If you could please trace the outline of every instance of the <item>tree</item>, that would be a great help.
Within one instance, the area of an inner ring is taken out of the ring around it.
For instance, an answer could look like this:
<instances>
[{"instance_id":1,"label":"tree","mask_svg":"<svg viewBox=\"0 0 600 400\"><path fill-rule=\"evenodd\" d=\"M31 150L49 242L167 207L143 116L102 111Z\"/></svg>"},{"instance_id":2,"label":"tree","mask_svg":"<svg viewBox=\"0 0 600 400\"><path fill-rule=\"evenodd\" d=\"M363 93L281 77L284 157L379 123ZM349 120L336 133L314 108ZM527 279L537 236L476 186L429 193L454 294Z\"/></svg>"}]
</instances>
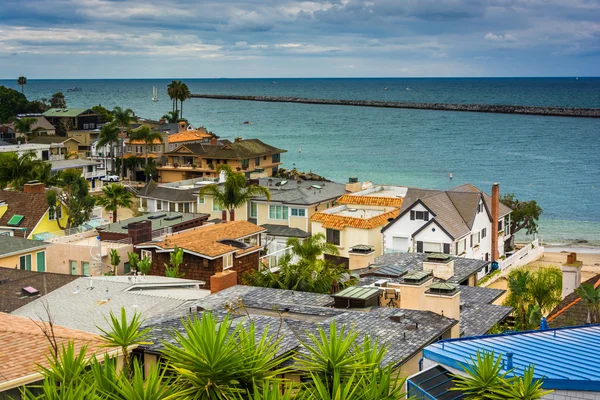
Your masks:
<instances>
[{"instance_id":1,"label":"tree","mask_svg":"<svg viewBox=\"0 0 600 400\"><path fill-rule=\"evenodd\" d=\"M584 283L578 288L574 290L581 298L585 302L587 310L587 316L586 323L596 323L600 314L600 287L596 288L592 284Z\"/></svg>"},{"instance_id":2,"label":"tree","mask_svg":"<svg viewBox=\"0 0 600 400\"><path fill-rule=\"evenodd\" d=\"M528 289L529 277L530 271L523 269L518 269L511 272L508 277L508 294L503 304L513 307L520 323L520 329L527 329L528 326L527 321L527 308L531 298Z\"/></svg>"},{"instance_id":3,"label":"tree","mask_svg":"<svg viewBox=\"0 0 600 400\"><path fill-rule=\"evenodd\" d=\"M169 97L172 101L173 103L173 107L172 111L177 114L179 114L178 103L177 103L180 90L182 83L183 82L179 81L173 80L167 87L167 93Z\"/></svg>"},{"instance_id":4,"label":"tree","mask_svg":"<svg viewBox=\"0 0 600 400\"><path fill-rule=\"evenodd\" d=\"M138 264L140 260L139 256L137 253L133 252L129 252L127 253L128 259L128 261L131 269L138 271Z\"/></svg>"},{"instance_id":5,"label":"tree","mask_svg":"<svg viewBox=\"0 0 600 400\"><path fill-rule=\"evenodd\" d=\"M535 200L522 202L517 199L514 194L509 193L504 195L500 198L500 202L513 210L511 214L511 233L514 237L515 233L522 229L526 229L527 234L530 235L538 231L538 221L542 212L542 209Z\"/></svg>"},{"instance_id":6,"label":"tree","mask_svg":"<svg viewBox=\"0 0 600 400\"><path fill-rule=\"evenodd\" d=\"M109 253L110 259L110 263L113 268L112 271L112 275L116 275L117 270L121 260L120 256L117 250L115 249L111 249Z\"/></svg>"},{"instance_id":7,"label":"tree","mask_svg":"<svg viewBox=\"0 0 600 400\"><path fill-rule=\"evenodd\" d=\"M27 83L27 78L24 76L20 76L17 81L18 85L22 86L21 87L21 93L23 93L24 85L28 84Z\"/></svg>"},{"instance_id":8,"label":"tree","mask_svg":"<svg viewBox=\"0 0 600 400\"><path fill-rule=\"evenodd\" d=\"M317 233L305 239L293 238L289 238L286 243L288 247L291 247L292 253L305 260L311 262L316 261L319 257L325 253L336 255L340 255L337 246L327 242L325 235L321 233Z\"/></svg>"},{"instance_id":9,"label":"tree","mask_svg":"<svg viewBox=\"0 0 600 400\"><path fill-rule=\"evenodd\" d=\"M245 204L256 196L262 196L266 197L267 201L270 201L270 193L267 188L257 185L246 186L247 182L245 177L242 173L234 172L228 164L222 164L217 169L217 174L225 170L225 181L223 185L207 185L200 189L199 196L202 197L208 195L212 196L213 202L223 208L223 221L227 220L226 210L229 210L230 218L231 222L235 220L235 209Z\"/></svg>"},{"instance_id":10,"label":"tree","mask_svg":"<svg viewBox=\"0 0 600 400\"><path fill-rule=\"evenodd\" d=\"M16 190L23 190L25 183L34 180L46 173L47 169L46 164L42 161L37 159L35 154L29 153L19 156L14 152L0 153L0 188L10 187Z\"/></svg>"},{"instance_id":11,"label":"tree","mask_svg":"<svg viewBox=\"0 0 600 400\"><path fill-rule=\"evenodd\" d=\"M115 157L115 146L119 144L119 127L113 123L105 124L101 129L97 145L100 148L108 145L110 148L111 165L114 173L115 171L116 155Z\"/></svg>"},{"instance_id":12,"label":"tree","mask_svg":"<svg viewBox=\"0 0 600 400\"><path fill-rule=\"evenodd\" d=\"M20 93L16 90L0 86L0 123L4 123L7 122L13 118L19 113L24 112L28 105L28 101L24 94Z\"/></svg>"},{"instance_id":13,"label":"tree","mask_svg":"<svg viewBox=\"0 0 600 400\"><path fill-rule=\"evenodd\" d=\"M66 100L64 94L61 92L57 92L52 95L52 96L50 100L50 104L52 108L66 108L67 106Z\"/></svg>"},{"instance_id":14,"label":"tree","mask_svg":"<svg viewBox=\"0 0 600 400\"><path fill-rule=\"evenodd\" d=\"M117 106L112 110L113 118L113 123L119 127L120 131L120 136L123 137L129 132L131 123L135 121L134 113L130 108L124 109ZM121 163L121 180L124 176L124 163ZM121 157L123 158L124 154L123 149L121 149L122 154Z\"/></svg>"},{"instance_id":15,"label":"tree","mask_svg":"<svg viewBox=\"0 0 600 400\"><path fill-rule=\"evenodd\" d=\"M560 269L556 267L548 267L546 268L540 268L531 272L529 276L528 291L532 301L543 315L549 312L561 302L562 298L562 273ZM539 324L540 318L537 319L537 324Z\"/></svg>"},{"instance_id":16,"label":"tree","mask_svg":"<svg viewBox=\"0 0 600 400\"><path fill-rule=\"evenodd\" d=\"M46 192L46 199L51 212L56 212L56 208L62 205L66 208L67 214L67 221L65 226L63 226L61 220L57 218L57 222L60 229L67 229L81 225L90 219L95 203L95 198L89 194L89 185L85 178L81 176L81 171L74 169L66 169L60 176L60 180L57 184L60 190L50 190Z\"/></svg>"},{"instance_id":17,"label":"tree","mask_svg":"<svg viewBox=\"0 0 600 400\"><path fill-rule=\"evenodd\" d=\"M147 257L143 257L142 259L137 262L137 270L143 274L143 275L147 275L150 271L151 270L152 264L151 260Z\"/></svg>"},{"instance_id":18,"label":"tree","mask_svg":"<svg viewBox=\"0 0 600 400\"><path fill-rule=\"evenodd\" d=\"M13 121L15 131L19 133L24 136L26 141L33 137L32 126L38 121L34 118L18 118Z\"/></svg>"},{"instance_id":19,"label":"tree","mask_svg":"<svg viewBox=\"0 0 600 400\"><path fill-rule=\"evenodd\" d=\"M183 118L183 102L191 97L191 93L188 87L185 83L180 83L179 89L178 93L177 98L180 102L181 106L180 111L181 118Z\"/></svg>"},{"instance_id":20,"label":"tree","mask_svg":"<svg viewBox=\"0 0 600 400\"><path fill-rule=\"evenodd\" d=\"M174 251L170 253L170 257L169 264L164 263L166 273L166 277L179 278L183 278L184 274L179 272L179 267L182 263L184 254L183 250L176 245L175 246Z\"/></svg>"},{"instance_id":21,"label":"tree","mask_svg":"<svg viewBox=\"0 0 600 400\"><path fill-rule=\"evenodd\" d=\"M121 207L125 207L130 208L133 204L133 196L122 184L112 183L102 187L103 195L97 199L97 204L104 207L108 211L113 213L113 220L114 222L118 221L118 209Z\"/></svg>"},{"instance_id":22,"label":"tree","mask_svg":"<svg viewBox=\"0 0 600 400\"><path fill-rule=\"evenodd\" d=\"M465 375L453 374L455 387L449 390L460 391L466 394L466 398L483 400L512 399L532 400L539 399L553 392L542 389L543 379L535 380L534 365L524 367L523 377L514 373L515 369L511 369L503 372L504 366L502 360L502 355L495 356L494 352L485 352L477 351L476 358L470 357L470 363L462 366Z\"/></svg>"},{"instance_id":23,"label":"tree","mask_svg":"<svg viewBox=\"0 0 600 400\"><path fill-rule=\"evenodd\" d=\"M161 117L161 118L165 120L169 123L177 123L179 118L178 113L178 111L171 111L169 112Z\"/></svg>"},{"instance_id":24,"label":"tree","mask_svg":"<svg viewBox=\"0 0 600 400\"><path fill-rule=\"evenodd\" d=\"M57 133L62 136L68 136L69 133L75 124L71 118L64 117L59 120L57 128Z\"/></svg>"},{"instance_id":25,"label":"tree","mask_svg":"<svg viewBox=\"0 0 600 400\"><path fill-rule=\"evenodd\" d=\"M130 138L134 140L142 141L144 143L145 153L145 165L148 166L148 147L156 142L163 143L163 138L160 132L153 131L147 126L143 126L136 130L131 133Z\"/></svg>"},{"instance_id":26,"label":"tree","mask_svg":"<svg viewBox=\"0 0 600 400\"><path fill-rule=\"evenodd\" d=\"M100 105L95 106L91 107L91 110L100 115L100 122L105 123L111 122L113 118L112 114L109 110L104 107Z\"/></svg>"}]
</instances>

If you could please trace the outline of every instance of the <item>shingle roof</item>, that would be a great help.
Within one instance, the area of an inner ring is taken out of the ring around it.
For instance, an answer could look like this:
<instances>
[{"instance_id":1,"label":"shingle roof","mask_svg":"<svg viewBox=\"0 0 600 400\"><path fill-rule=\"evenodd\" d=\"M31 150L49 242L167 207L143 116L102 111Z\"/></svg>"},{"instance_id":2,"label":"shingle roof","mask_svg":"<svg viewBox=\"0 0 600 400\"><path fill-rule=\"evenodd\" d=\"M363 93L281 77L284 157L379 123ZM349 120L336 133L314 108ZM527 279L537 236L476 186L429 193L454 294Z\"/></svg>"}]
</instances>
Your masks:
<instances>
[{"instance_id":1,"label":"shingle roof","mask_svg":"<svg viewBox=\"0 0 600 400\"><path fill-rule=\"evenodd\" d=\"M38 325L29 319L0 312L0 343L2 343L2 351L0 351L0 364L2 368L0 375L0 390L6 390L42 379L38 366L49 367L49 363L46 357L50 353L48 340ZM88 350L87 355L91 357L95 352L104 353L113 352L117 349L109 349L102 347L104 343L98 336L88 333L66 328L58 325L53 325L54 337L59 347L72 341L77 352L85 345ZM19 381L23 379L27 381Z\"/></svg>"},{"instance_id":2,"label":"shingle roof","mask_svg":"<svg viewBox=\"0 0 600 400\"><path fill-rule=\"evenodd\" d=\"M21 237L26 237L31 234L33 230L49 208L46 199L45 193L29 193L0 190L0 201L4 201L8 204L8 208L4 215L0 218L0 226L7 226L10 219L15 215L20 215L24 216L18 227L23 228L27 230L14 230L14 236Z\"/></svg>"},{"instance_id":3,"label":"shingle roof","mask_svg":"<svg viewBox=\"0 0 600 400\"><path fill-rule=\"evenodd\" d=\"M55 128L45 117L41 116L37 117L27 117L29 118L33 118L37 121L32 125L32 131L38 130L55 130Z\"/></svg>"},{"instance_id":4,"label":"shingle roof","mask_svg":"<svg viewBox=\"0 0 600 400\"><path fill-rule=\"evenodd\" d=\"M5 312L9 313L35 300L39 297L51 292L78 278L78 276L44 272L30 271L11 268L0 268L0 312ZM33 287L39 291L39 295L27 296L22 296L22 289L25 287ZM12 266L1 265L4 267L14 267Z\"/></svg>"},{"instance_id":5,"label":"shingle roof","mask_svg":"<svg viewBox=\"0 0 600 400\"><path fill-rule=\"evenodd\" d=\"M422 253L389 253L381 256L375 259L374 266L383 266L394 265L402 268L408 271L418 271L423 270L423 262L428 256L428 254ZM454 259L454 276L448 280L449 282L460 283L470 276L481 270L485 265L489 264L489 261L450 256Z\"/></svg>"},{"instance_id":6,"label":"shingle roof","mask_svg":"<svg viewBox=\"0 0 600 400\"><path fill-rule=\"evenodd\" d=\"M502 306L492 304L480 303L471 302L463 305L460 312L460 336L475 336L487 334L494 325L501 322L513 311L512 307ZM461 293L464 286L460 285Z\"/></svg>"},{"instance_id":7,"label":"shingle roof","mask_svg":"<svg viewBox=\"0 0 600 400\"><path fill-rule=\"evenodd\" d=\"M269 189L271 196L271 202L280 202L285 204L302 205L311 205L334 200L346 193L345 185L333 182L313 181L295 181L286 179L269 177L260 179L259 184ZM266 197L261 196L254 198L258 201L266 201ZM286 184L281 185L282 181Z\"/></svg>"},{"instance_id":8,"label":"shingle roof","mask_svg":"<svg viewBox=\"0 0 600 400\"><path fill-rule=\"evenodd\" d=\"M215 146L207 144L192 143L183 145L183 147L189 150L193 153L204 158L227 159L247 159L262 156L283 153L287 151L266 144L258 139L247 139L236 142L225 142ZM176 150L170 153L178 153Z\"/></svg>"},{"instance_id":9,"label":"shingle roof","mask_svg":"<svg viewBox=\"0 0 600 400\"><path fill-rule=\"evenodd\" d=\"M99 326L105 329L109 327L105 318L111 311L118 315L122 307L126 308L128 318L132 318L135 312L141 313L143 318L147 318L168 313L188 303L190 296L184 296L171 292L176 288L192 291L197 294L196 299L202 298L207 294L207 290L199 290L192 287L201 283L200 281L152 276L147 276L135 281L129 282L120 277L93 277L79 278L33 301L14 311L13 314L38 320L47 320L45 306L48 305L54 322L58 325L93 333L100 333ZM143 290L151 286L153 290ZM140 287L142 290L133 290Z\"/></svg>"},{"instance_id":10,"label":"shingle roof","mask_svg":"<svg viewBox=\"0 0 600 400\"><path fill-rule=\"evenodd\" d=\"M148 220L152 222L152 231L170 227L194 220L199 219L207 220L209 216L208 214L197 213L182 213L165 211L163 212L159 211L159 212L150 213L139 216L100 226L98 229L106 232L110 232L128 234L128 225L132 223ZM176 217L181 216L181 219Z\"/></svg>"},{"instance_id":11,"label":"shingle roof","mask_svg":"<svg viewBox=\"0 0 600 400\"><path fill-rule=\"evenodd\" d=\"M163 240L143 243L136 247L158 247L164 249L172 249L177 246L185 251L188 251L208 257L213 258L236 251L241 249L224 243L218 242L227 239L238 239L265 231L265 229L249 222L240 220L220 224L203 226L198 228L169 236ZM254 246L254 251L262 246Z\"/></svg>"},{"instance_id":12,"label":"shingle roof","mask_svg":"<svg viewBox=\"0 0 600 400\"><path fill-rule=\"evenodd\" d=\"M2 235L0 238L0 257L5 257L9 255L16 254L36 249L40 249L45 248L50 244L42 241L32 240L27 239L18 237ZM14 267L11 265L2 265L2 260L0 260L0 266L9 268Z\"/></svg>"},{"instance_id":13,"label":"shingle roof","mask_svg":"<svg viewBox=\"0 0 600 400\"><path fill-rule=\"evenodd\" d=\"M45 144L61 144L67 141L71 140L77 143L81 143L76 139L71 137L53 136L38 136L28 141L30 142L28 143Z\"/></svg>"},{"instance_id":14,"label":"shingle roof","mask_svg":"<svg viewBox=\"0 0 600 400\"><path fill-rule=\"evenodd\" d=\"M97 114L89 109L83 108L52 108L43 113L43 117L76 117L82 114Z\"/></svg>"},{"instance_id":15,"label":"shingle roof","mask_svg":"<svg viewBox=\"0 0 600 400\"><path fill-rule=\"evenodd\" d=\"M182 189L158 185L155 181L151 180L141 189L139 195L143 197L147 197L157 199L173 202L196 202L196 196L199 190L199 188Z\"/></svg>"},{"instance_id":16,"label":"shingle roof","mask_svg":"<svg viewBox=\"0 0 600 400\"><path fill-rule=\"evenodd\" d=\"M290 237L294 237L305 238L310 236L310 234L298 228L293 228L286 225L268 224L264 224L260 226L266 229L266 234L271 236Z\"/></svg>"},{"instance_id":17,"label":"shingle roof","mask_svg":"<svg viewBox=\"0 0 600 400\"><path fill-rule=\"evenodd\" d=\"M371 229L384 226L388 223L390 219L397 217L399 210L394 208L393 210L385 212L370 218L359 218L321 212L314 213L311 218L311 221L320 222L322 223L323 228L327 228L340 230L346 227L351 227L361 229Z\"/></svg>"},{"instance_id":18,"label":"shingle roof","mask_svg":"<svg viewBox=\"0 0 600 400\"><path fill-rule=\"evenodd\" d=\"M470 183L464 184L451 189L451 191L456 192L471 192L482 193L487 207L491 213L491 204L492 206L491 196L481 190ZM499 205L499 217L510 213L512 210L508 207L501 203Z\"/></svg>"},{"instance_id":19,"label":"shingle roof","mask_svg":"<svg viewBox=\"0 0 600 400\"><path fill-rule=\"evenodd\" d=\"M551 327L557 327L573 325L581 325L586 323L587 319L587 305L576 292L572 292L563 299L560 304L553 309L548 315L547 319ZM600 286L600 274L589 279L583 283L594 285L594 287Z\"/></svg>"},{"instance_id":20,"label":"shingle roof","mask_svg":"<svg viewBox=\"0 0 600 400\"><path fill-rule=\"evenodd\" d=\"M337 202L340 204L364 205L371 206L398 207L399 209L402 205L404 199L396 197L372 196L359 196L350 194L346 194L339 198Z\"/></svg>"}]
</instances>

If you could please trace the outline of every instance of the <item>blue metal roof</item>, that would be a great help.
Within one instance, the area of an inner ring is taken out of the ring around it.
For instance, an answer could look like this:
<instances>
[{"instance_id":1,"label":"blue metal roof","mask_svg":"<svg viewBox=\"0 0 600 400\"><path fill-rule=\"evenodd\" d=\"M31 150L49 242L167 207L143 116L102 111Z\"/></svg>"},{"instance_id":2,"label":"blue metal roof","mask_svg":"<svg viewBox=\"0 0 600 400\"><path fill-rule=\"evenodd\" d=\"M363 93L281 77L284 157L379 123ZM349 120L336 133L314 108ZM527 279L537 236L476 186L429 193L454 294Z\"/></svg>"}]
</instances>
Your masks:
<instances>
[{"instance_id":1,"label":"blue metal roof","mask_svg":"<svg viewBox=\"0 0 600 400\"><path fill-rule=\"evenodd\" d=\"M443 365L462 370L461 364L469 363L471 357L475 357L478 350L483 351L493 351L498 355L502 355L506 366L506 353L513 352L514 374L522 375L524 368L532 364L535 366L535 375L536 379L544 378L543 388L550 389L594 391L600 391L600 325L572 327L535 331L518 332L484 336L444 340L426 347L422 356Z\"/></svg>"}]
</instances>

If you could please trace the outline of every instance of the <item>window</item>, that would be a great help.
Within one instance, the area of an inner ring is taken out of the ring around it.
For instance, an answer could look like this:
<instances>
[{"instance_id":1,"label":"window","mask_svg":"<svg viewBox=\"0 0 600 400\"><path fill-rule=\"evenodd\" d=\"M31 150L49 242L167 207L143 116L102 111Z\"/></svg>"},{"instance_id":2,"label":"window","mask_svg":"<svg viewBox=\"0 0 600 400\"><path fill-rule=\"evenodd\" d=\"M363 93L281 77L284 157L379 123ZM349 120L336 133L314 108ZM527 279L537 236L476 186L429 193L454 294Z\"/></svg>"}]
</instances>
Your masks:
<instances>
[{"instance_id":1,"label":"window","mask_svg":"<svg viewBox=\"0 0 600 400\"><path fill-rule=\"evenodd\" d=\"M250 203L250 217L253 218L257 218L257 203L251 202Z\"/></svg>"},{"instance_id":2,"label":"window","mask_svg":"<svg viewBox=\"0 0 600 400\"><path fill-rule=\"evenodd\" d=\"M481 232L476 232L478 233L471 234L470 237L470 242L471 247L474 247L479 245L481 237Z\"/></svg>"},{"instance_id":3,"label":"window","mask_svg":"<svg viewBox=\"0 0 600 400\"><path fill-rule=\"evenodd\" d=\"M52 221L55 220L56 220L56 216L55 209L53 208L49 208L48 213L48 220Z\"/></svg>"},{"instance_id":4,"label":"window","mask_svg":"<svg viewBox=\"0 0 600 400\"><path fill-rule=\"evenodd\" d=\"M247 169L249 166L249 159L242 159L241 164L242 169Z\"/></svg>"},{"instance_id":5,"label":"window","mask_svg":"<svg viewBox=\"0 0 600 400\"><path fill-rule=\"evenodd\" d=\"M340 231L338 230L330 229L326 229L326 238L327 242L338 246L340 245Z\"/></svg>"},{"instance_id":6,"label":"window","mask_svg":"<svg viewBox=\"0 0 600 400\"><path fill-rule=\"evenodd\" d=\"M269 208L269 219L282 220L287 220L288 218L288 207L276 205L270 205Z\"/></svg>"},{"instance_id":7,"label":"window","mask_svg":"<svg viewBox=\"0 0 600 400\"><path fill-rule=\"evenodd\" d=\"M255 166L260 166L260 157L256 157L255 160Z\"/></svg>"},{"instance_id":8,"label":"window","mask_svg":"<svg viewBox=\"0 0 600 400\"><path fill-rule=\"evenodd\" d=\"M223 257L223 269L228 269L232 267L233 265L233 254L228 254Z\"/></svg>"},{"instance_id":9,"label":"window","mask_svg":"<svg viewBox=\"0 0 600 400\"><path fill-rule=\"evenodd\" d=\"M171 212L175 212L176 210L176 203L173 202L169 202L169 211Z\"/></svg>"},{"instance_id":10,"label":"window","mask_svg":"<svg viewBox=\"0 0 600 400\"><path fill-rule=\"evenodd\" d=\"M130 263L129 262L125 262L124 265L124 272L122 273L126 274L129 274L131 271Z\"/></svg>"},{"instance_id":11,"label":"window","mask_svg":"<svg viewBox=\"0 0 600 400\"><path fill-rule=\"evenodd\" d=\"M156 209L157 211L162 210L162 201L158 200L156 202Z\"/></svg>"},{"instance_id":12,"label":"window","mask_svg":"<svg viewBox=\"0 0 600 400\"><path fill-rule=\"evenodd\" d=\"M147 198L141 198L141 206L145 208L147 207Z\"/></svg>"},{"instance_id":13,"label":"window","mask_svg":"<svg viewBox=\"0 0 600 400\"><path fill-rule=\"evenodd\" d=\"M272 156L272 162L275 163L279 163L280 161L280 154L275 154L273 155Z\"/></svg>"},{"instance_id":14,"label":"window","mask_svg":"<svg viewBox=\"0 0 600 400\"><path fill-rule=\"evenodd\" d=\"M295 208L291 208L291 215L297 217L305 217L306 215L306 211L305 209Z\"/></svg>"},{"instance_id":15,"label":"window","mask_svg":"<svg viewBox=\"0 0 600 400\"><path fill-rule=\"evenodd\" d=\"M152 261L152 251L148 250L141 250L141 259L148 258L151 263Z\"/></svg>"},{"instance_id":16,"label":"window","mask_svg":"<svg viewBox=\"0 0 600 400\"><path fill-rule=\"evenodd\" d=\"M190 211L190 204L188 203L184 203L183 208L183 209L185 213L189 213Z\"/></svg>"},{"instance_id":17,"label":"window","mask_svg":"<svg viewBox=\"0 0 600 400\"><path fill-rule=\"evenodd\" d=\"M205 204L205 198L200 196L198 198L198 204Z\"/></svg>"},{"instance_id":18,"label":"window","mask_svg":"<svg viewBox=\"0 0 600 400\"><path fill-rule=\"evenodd\" d=\"M429 212L425 211L417 211L411 210L410 213L410 219L413 220L419 220L428 221L429 219Z\"/></svg>"},{"instance_id":19,"label":"window","mask_svg":"<svg viewBox=\"0 0 600 400\"><path fill-rule=\"evenodd\" d=\"M498 221L498 231L502 231L503 225L503 220L499 220L501 221Z\"/></svg>"},{"instance_id":20,"label":"window","mask_svg":"<svg viewBox=\"0 0 600 400\"><path fill-rule=\"evenodd\" d=\"M486 227L485 229L484 227L481 231L481 238L485 238L487 233Z\"/></svg>"},{"instance_id":21,"label":"window","mask_svg":"<svg viewBox=\"0 0 600 400\"><path fill-rule=\"evenodd\" d=\"M213 198L213 202L212 209L214 211L221 211L223 210L222 206L221 206L215 202L215 201Z\"/></svg>"},{"instance_id":22,"label":"window","mask_svg":"<svg viewBox=\"0 0 600 400\"><path fill-rule=\"evenodd\" d=\"M26 255L20 256L20 269L22 270L26 270L30 271L31 269L32 258L30 254L28 254Z\"/></svg>"}]
</instances>

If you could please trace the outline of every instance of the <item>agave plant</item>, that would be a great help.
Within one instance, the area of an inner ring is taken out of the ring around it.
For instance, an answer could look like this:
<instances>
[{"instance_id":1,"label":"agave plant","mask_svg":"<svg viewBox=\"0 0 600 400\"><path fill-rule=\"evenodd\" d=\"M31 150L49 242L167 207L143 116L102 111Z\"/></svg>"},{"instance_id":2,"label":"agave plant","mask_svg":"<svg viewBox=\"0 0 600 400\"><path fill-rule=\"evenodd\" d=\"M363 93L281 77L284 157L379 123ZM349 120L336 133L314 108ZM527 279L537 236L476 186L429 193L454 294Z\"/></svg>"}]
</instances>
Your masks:
<instances>
[{"instance_id":1,"label":"agave plant","mask_svg":"<svg viewBox=\"0 0 600 400\"><path fill-rule=\"evenodd\" d=\"M176 245L175 246L174 251L170 253L170 259L168 264L166 263L164 264L166 277L179 278L183 277L185 275L179 272L179 267L182 263L184 254L183 250Z\"/></svg>"},{"instance_id":2,"label":"agave plant","mask_svg":"<svg viewBox=\"0 0 600 400\"><path fill-rule=\"evenodd\" d=\"M534 366L530 365L524 369L523 376L516 376L507 380L504 388L495 393L505 399L510 399L533 400L539 399L553 392L552 390L543 390L542 387L543 381L540 379L535 380Z\"/></svg>"}]
</instances>

